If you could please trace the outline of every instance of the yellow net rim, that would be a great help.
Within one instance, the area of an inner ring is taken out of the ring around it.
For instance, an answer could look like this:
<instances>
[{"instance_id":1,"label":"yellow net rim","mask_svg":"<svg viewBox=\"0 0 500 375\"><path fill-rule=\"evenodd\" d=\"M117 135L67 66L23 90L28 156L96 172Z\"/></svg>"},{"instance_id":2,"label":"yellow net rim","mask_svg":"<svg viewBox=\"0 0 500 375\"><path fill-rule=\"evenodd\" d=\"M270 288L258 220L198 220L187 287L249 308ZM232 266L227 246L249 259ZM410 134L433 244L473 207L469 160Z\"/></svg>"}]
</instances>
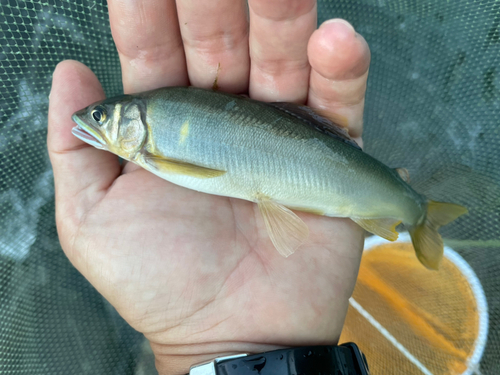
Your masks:
<instances>
[{"instance_id":1,"label":"yellow net rim","mask_svg":"<svg viewBox=\"0 0 500 375\"><path fill-rule=\"evenodd\" d=\"M461 375L471 375L476 373L486 345L488 332L489 318L487 300L481 284L477 276L469 264L456 252L448 246L444 246L444 256L457 267L469 284L477 305L478 321L478 334L474 344L474 350L467 363L467 370ZM431 371L429 370L415 357L389 332L367 311L353 298L351 297L349 301L350 305L360 314L411 362L425 375L433 375ZM367 252L381 245L387 244L391 242L377 236L372 236L365 239L364 251ZM400 233L397 242L407 243L411 243L411 239L408 233Z\"/></svg>"}]
</instances>

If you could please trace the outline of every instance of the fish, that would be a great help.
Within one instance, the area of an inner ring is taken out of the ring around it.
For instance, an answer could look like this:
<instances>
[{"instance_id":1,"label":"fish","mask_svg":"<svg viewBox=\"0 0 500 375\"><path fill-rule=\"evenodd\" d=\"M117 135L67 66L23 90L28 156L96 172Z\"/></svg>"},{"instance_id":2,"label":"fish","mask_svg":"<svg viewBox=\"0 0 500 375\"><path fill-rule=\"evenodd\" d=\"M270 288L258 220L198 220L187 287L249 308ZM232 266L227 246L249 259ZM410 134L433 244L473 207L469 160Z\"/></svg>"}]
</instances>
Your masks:
<instances>
[{"instance_id":1,"label":"fish","mask_svg":"<svg viewBox=\"0 0 500 375\"><path fill-rule=\"evenodd\" d=\"M73 135L98 149L109 151L172 183L204 193L247 200L257 204L272 242L280 254L288 258L309 238L309 229L294 211L302 211L324 216L349 218L367 231L391 241L398 239L397 225L402 224L409 231L417 257L424 266L430 269L437 269L443 256L443 241L437 230L466 213L468 209L458 204L432 201L415 191L408 183L408 172L404 169L392 169L364 152L343 127L307 106L284 102L267 103L238 95L194 87L168 87L144 92L105 99L74 113L71 119L77 124L72 130Z\"/></svg>"}]
</instances>

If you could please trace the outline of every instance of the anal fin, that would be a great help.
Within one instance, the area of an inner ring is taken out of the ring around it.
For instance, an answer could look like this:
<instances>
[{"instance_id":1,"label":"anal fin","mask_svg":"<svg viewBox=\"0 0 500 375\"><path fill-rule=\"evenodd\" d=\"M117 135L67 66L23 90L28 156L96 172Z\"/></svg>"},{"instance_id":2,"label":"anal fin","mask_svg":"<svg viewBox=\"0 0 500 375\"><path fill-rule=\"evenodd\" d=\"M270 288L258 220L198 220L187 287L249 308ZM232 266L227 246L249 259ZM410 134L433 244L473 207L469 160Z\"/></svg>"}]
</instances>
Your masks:
<instances>
[{"instance_id":1,"label":"anal fin","mask_svg":"<svg viewBox=\"0 0 500 375\"><path fill-rule=\"evenodd\" d=\"M398 233L395 229L397 225L401 224L401 220L393 219L389 218L373 219L369 219L353 218L351 219L360 226L367 231L390 241L395 241L398 237Z\"/></svg>"},{"instance_id":2,"label":"anal fin","mask_svg":"<svg viewBox=\"0 0 500 375\"><path fill-rule=\"evenodd\" d=\"M270 238L275 247L282 256L287 257L294 253L297 248L306 241L309 235L309 230L307 226L297 215L287 208L269 199L258 199L258 207L263 217Z\"/></svg>"}]
</instances>

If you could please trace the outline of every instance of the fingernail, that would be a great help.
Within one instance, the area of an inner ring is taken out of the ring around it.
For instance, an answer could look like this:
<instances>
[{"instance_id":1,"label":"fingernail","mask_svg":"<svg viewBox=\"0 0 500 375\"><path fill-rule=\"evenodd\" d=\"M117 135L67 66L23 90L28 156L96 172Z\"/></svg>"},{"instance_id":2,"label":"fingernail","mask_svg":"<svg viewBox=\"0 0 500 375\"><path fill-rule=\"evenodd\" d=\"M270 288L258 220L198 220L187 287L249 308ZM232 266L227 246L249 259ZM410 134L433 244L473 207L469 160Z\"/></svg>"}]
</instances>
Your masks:
<instances>
[{"instance_id":1,"label":"fingernail","mask_svg":"<svg viewBox=\"0 0 500 375\"><path fill-rule=\"evenodd\" d=\"M338 24L342 24L346 25L349 29L351 29L353 33L356 33L354 27L347 21L343 19L337 18L333 19L331 19L326 21L322 23L320 27L323 27L324 25L337 23Z\"/></svg>"}]
</instances>

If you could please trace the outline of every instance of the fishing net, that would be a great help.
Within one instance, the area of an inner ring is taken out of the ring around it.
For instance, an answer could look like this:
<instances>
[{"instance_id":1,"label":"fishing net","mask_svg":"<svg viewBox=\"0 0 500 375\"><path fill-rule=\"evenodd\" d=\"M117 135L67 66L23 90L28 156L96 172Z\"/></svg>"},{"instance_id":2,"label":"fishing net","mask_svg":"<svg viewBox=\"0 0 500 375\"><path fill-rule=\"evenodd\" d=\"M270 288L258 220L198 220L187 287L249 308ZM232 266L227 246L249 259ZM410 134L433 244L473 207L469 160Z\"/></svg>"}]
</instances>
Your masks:
<instances>
[{"instance_id":1,"label":"fishing net","mask_svg":"<svg viewBox=\"0 0 500 375\"><path fill-rule=\"evenodd\" d=\"M487 338L489 318L486 298L480 282L468 263L456 252L447 246L439 272L428 272L415 257L410 237L403 233L398 242L393 243L374 237L367 240L355 292L350 300L350 306L341 340L359 342L370 361L372 373L379 374L479 374L479 363L483 355Z\"/></svg>"},{"instance_id":2,"label":"fishing net","mask_svg":"<svg viewBox=\"0 0 500 375\"><path fill-rule=\"evenodd\" d=\"M447 246L442 272L431 273L416 265L405 240L392 245L368 241L357 286L351 302L342 341L354 340L366 353L374 374L462 374L467 373L500 374L500 132L498 127L500 108L500 1L319 0L319 22L335 17L346 18L369 43L372 56L366 103L364 140L366 151L390 166L408 168L415 189L432 199L455 202L468 207L469 215L441 229ZM155 374L154 361L145 339L128 326L115 311L70 264L60 248L55 227L53 178L46 150L47 109L52 70L62 59L76 59L88 65L99 77L108 96L120 94L122 89L119 61L110 32L105 2L48 0L42 1L0 0L0 374Z\"/></svg>"}]
</instances>

